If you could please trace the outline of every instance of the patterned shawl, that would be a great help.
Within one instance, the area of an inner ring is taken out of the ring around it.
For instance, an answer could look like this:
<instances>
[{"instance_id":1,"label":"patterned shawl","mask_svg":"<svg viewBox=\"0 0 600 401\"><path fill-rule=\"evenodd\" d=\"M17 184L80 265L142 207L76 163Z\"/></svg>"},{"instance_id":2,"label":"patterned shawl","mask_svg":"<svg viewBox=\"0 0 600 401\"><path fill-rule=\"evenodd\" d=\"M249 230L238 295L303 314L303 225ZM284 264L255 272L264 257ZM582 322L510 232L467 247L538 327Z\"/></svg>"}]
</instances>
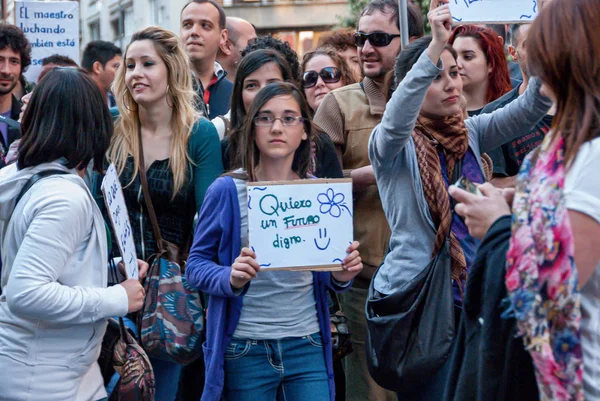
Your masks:
<instances>
[{"instance_id":1,"label":"patterned shawl","mask_svg":"<svg viewBox=\"0 0 600 401\"><path fill-rule=\"evenodd\" d=\"M518 182L513 205L513 227L507 259L506 285L508 292L509 308L506 315L515 317L526 348L532 356L541 400L556 401L569 400L582 401L584 397L582 382L583 369L580 333L580 294L577 288L577 272L574 261L574 245L572 231L563 193L565 176L564 155L564 139L559 136L547 135L542 145L525 159L518 176Z\"/></svg>"}]
</instances>

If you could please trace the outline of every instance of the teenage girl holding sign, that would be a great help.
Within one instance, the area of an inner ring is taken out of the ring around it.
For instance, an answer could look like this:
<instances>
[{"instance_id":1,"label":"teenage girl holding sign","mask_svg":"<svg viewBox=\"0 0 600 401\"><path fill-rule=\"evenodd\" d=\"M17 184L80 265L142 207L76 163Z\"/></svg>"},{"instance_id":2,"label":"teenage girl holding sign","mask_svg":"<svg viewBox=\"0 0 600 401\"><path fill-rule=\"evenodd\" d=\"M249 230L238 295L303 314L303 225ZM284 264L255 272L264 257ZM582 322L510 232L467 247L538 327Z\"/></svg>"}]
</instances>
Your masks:
<instances>
[{"instance_id":1,"label":"teenage girl holding sign","mask_svg":"<svg viewBox=\"0 0 600 401\"><path fill-rule=\"evenodd\" d=\"M244 170L238 170L240 178L227 176L217 179L207 192L200 216L186 271L189 283L210 295L207 320L207 340L204 347L207 380L202 400L255 400L321 401L334 400L334 389L330 330L326 289L341 291L349 287L351 280L363 269L356 241L348 248L342 271L331 272L284 272L262 271L252 250L244 246L248 241L248 224L246 187L247 181L274 181L306 179L310 158L310 143L313 133L306 101L296 87L287 83L273 83L261 90L251 105L247 114L239 148Z\"/></svg>"}]
</instances>

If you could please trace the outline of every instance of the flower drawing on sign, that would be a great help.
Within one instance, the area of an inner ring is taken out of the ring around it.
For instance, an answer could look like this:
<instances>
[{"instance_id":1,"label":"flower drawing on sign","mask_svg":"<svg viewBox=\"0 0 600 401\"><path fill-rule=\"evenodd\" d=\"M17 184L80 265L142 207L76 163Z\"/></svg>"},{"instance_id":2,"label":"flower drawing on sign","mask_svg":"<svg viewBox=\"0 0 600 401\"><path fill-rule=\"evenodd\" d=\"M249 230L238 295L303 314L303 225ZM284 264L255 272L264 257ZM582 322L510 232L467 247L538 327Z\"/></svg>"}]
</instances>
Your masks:
<instances>
[{"instance_id":1,"label":"flower drawing on sign","mask_svg":"<svg viewBox=\"0 0 600 401\"><path fill-rule=\"evenodd\" d=\"M317 196L317 199L320 204L320 212L323 214L329 214L335 218L339 218L345 209L351 217L352 215L349 209L346 205L345 199L345 195L342 193L335 193L333 189L329 188L325 193L322 193Z\"/></svg>"}]
</instances>

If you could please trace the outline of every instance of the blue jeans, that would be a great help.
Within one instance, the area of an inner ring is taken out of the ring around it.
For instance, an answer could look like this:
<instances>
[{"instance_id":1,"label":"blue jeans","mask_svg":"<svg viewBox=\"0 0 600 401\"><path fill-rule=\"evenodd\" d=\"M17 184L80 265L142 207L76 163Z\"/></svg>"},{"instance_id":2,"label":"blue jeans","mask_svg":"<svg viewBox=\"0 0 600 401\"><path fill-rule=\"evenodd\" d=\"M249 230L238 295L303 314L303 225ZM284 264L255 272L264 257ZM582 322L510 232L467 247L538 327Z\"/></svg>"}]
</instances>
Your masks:
<instances>
[{"instance_id":1,"label":"blue jeans","mask_svg":"<svg viewBox=\"0 0 600 401\"><path fill-rule=\"evenodd\" d=\"M330 397L327 372L321 335L317 333L312 335L278 340L248 340L234 338L226 349L225 356L225 376L224 399L229 401L329 401Z\"/></svg>"}]
</instances>

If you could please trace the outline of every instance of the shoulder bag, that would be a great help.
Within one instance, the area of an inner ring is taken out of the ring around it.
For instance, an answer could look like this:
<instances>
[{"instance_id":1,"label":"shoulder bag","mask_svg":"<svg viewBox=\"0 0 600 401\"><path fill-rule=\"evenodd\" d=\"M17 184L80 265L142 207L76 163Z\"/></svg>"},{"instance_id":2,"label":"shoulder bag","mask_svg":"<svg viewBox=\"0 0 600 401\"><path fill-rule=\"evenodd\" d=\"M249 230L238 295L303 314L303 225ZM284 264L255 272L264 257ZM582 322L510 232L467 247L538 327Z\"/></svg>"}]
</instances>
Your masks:
<instances>
[{"instance_id":1,"label":"shoulder bag","mask_svg":"<svg viewBox=\"0 0 600 401\"><path fill-rule=\"evenodd\" d=\"M368 369L374 380L384 388L399 392L421 387L426 380L437 372L447 360L451 352L455 331L455 322L449 239L449 230L445 243L437 254L420 274L389 295L378 294L374 287L375 277L371 280L366 305L367 331L366 348ZM460 177L462 166L460 161L455 168L450 182L454 182ZM453 211L453 201L451 207Z\"/></svg>"},{"instance_id":2,"label":"shoulder bag","mask_svg":"<svg viewBox=\"0 0 600 401\"><path fill-rule=\"evenodd\" d=\"M204 312L201 294L189 285L182 271L185 261L186 252L182 252L176 245L163 240L151 199L145 169L143 150L140 145L140 165L139 172L144 199L152 227L154 237L157 244L157 253L149 258L148 262L150 266L147 277L144 282L146 296L143 307L138 314L138 324L141 342L148 355L152 357L182 364L188 364L199 358L202 354L201 346L203 341L204 321Z\"/></svg>"}]
</instances>

